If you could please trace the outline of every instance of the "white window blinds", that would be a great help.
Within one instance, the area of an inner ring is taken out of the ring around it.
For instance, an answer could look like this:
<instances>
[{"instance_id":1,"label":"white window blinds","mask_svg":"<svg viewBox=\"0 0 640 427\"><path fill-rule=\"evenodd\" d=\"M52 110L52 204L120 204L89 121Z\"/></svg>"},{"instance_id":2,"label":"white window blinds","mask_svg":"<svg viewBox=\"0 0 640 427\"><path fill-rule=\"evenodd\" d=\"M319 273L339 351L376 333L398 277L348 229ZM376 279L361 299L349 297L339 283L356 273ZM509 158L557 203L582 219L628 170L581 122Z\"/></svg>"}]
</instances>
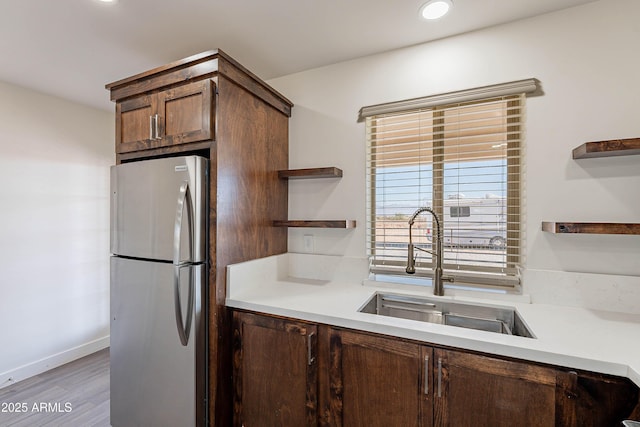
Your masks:
<instances>
[{"instance_id":1,"label":"white window blinds","mask_svg":"<svg viewBox=\"0 0 640 427\"><path fill-rule=\"evenodd\" d=\"M443 266L447 275L453 275L457 282L494 286L513 287L518 283L518 271L521 255L521 153L525 95L521 93L424 107L401 111L384 112L383 106L365 107L360 114L366 119L367 135L367 185L368 250L373 273L403 274L407 261L408 219L420 207L431 207L442 220L444 248ZM418 218L413 227L413 243L426 249L431 249L433 234L432 217L425 215ZM434 261L432 255L417 250L416 274L430 276Z\"/></svg>"}]
</instances>

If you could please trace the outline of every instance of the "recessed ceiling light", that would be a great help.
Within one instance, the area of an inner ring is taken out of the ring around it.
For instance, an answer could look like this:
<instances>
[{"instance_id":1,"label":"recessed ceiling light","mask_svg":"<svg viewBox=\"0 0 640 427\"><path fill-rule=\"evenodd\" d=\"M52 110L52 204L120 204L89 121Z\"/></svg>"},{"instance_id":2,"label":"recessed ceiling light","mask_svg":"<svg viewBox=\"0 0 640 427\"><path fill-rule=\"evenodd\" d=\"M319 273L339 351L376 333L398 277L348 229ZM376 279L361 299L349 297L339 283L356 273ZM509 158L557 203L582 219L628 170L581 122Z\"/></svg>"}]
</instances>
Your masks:
<instances>
[{"instance_id":1,"label":"recessed ceiling light","mask_svg":"<svg viewBox=\"0 0 640 427\"><path fill-rule=\"evenodd\" d=\"M425 19L429 20L433 20L438 19L442 17L447 14L450 9L453 5L451 0L431 0L423 5L420 9L420 16Z\"/></svg>"},{"instance_id":2,"label":"recessed ceiling light","mask_svg":"<svg viewBox=\"0 0 640 427\"><path fill-rule=\"evenodd\" d=\"M100 2L107 3L115 3L118 1L116 0L99 0Z\"/></svg>"}]
</instances>

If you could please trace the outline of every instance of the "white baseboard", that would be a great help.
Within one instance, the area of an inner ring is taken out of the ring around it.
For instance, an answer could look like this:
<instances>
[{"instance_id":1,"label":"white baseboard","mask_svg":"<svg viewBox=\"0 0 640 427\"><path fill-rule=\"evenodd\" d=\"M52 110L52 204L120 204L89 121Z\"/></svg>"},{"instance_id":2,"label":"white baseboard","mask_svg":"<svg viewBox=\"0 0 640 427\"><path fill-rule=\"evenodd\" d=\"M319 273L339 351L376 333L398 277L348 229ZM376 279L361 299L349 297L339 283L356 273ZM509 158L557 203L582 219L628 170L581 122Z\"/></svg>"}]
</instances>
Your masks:
<instances>
[{"instance_id":1,"label":"white baseboard","mask_svg":"<svg viewBox=\"0 0 640 427\"><path fill-rule=\"evenodd\" d=\"M110 346L110 337L107 336L58 353L27 364L6 372L0 373L0 389L7 387L21 381L52 369L106 348Z\"/></svg>"}]
</instances>

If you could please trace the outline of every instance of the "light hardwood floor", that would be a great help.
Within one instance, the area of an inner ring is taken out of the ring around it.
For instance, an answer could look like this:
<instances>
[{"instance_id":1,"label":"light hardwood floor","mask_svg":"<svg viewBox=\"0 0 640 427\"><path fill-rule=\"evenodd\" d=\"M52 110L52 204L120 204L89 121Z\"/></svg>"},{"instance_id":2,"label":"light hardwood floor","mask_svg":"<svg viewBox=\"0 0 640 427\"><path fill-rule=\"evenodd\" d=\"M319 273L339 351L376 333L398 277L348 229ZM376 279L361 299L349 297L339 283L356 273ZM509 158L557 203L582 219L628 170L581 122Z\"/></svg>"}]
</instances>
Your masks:
<instances>
[{"instance_id":1,"label":"light hardwood floor","mask_svg":"<svg viewBox=\"0 0 640 427\"><path fill-rule=\"evenodd\" d=\"M105 349L0 390L0 427L20 427L49 426L82 427L89 426L106 427L110 426L109 417L110 396L109 391L109 349Z\"/></svg>"}]
</instances>

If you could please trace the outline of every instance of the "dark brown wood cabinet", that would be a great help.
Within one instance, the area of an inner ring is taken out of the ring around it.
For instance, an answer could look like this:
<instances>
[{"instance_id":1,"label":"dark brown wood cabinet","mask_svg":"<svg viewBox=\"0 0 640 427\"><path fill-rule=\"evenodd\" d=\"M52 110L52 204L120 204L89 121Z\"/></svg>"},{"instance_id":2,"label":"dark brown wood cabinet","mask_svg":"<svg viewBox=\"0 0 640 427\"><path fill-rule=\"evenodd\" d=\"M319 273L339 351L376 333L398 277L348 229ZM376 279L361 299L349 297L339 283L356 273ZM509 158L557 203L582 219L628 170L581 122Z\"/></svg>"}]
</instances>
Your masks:
<instances>
[{"instance_id":1,"label":"dark brown wood cabinet","mask_svg":"<svg viewBox=\"0 0 640 427\"><path fill-rule=\"evenodd\" d=\"M522 362L506 360L458 351L437 349L435 353L436 373L435 426L475 426L479 427L544 426L552 427L556 425L556 412L561 414L563 409L556 411L556 377L563 373L555 369ZM563 398L558 398L558 405L562 406Z\"/></svg>"},{"instance_id":2,"label":"dark brown wood cabinet","mask_svg":"<svg viewBox=\"0 0 640 427\"><path fill-rule=\"evenodd\" d=\"M248 414L261 425L378 426L462 427L537 426L575 427L618 426L621 420L640 417L639 389L627 379L470 352L439 347L404 339L254 314L236 313L234 327L235 425L242 425ZM309 357L309 350L318 366L305 371L302 366ZM275 418L283 410L278 408L288 408L287 413L296 412L298 418ZM306 346L302 337L313 336L312 344ZM274 375L280 379L273 385Z\"/></svg>"},{"instance_id":3,"label":"dark brown wood cabinet","mask_svg":"<svg viewBox=\"0 0 640 427\"><path fill-rule=\"evenodd\" d=\"M432 426L433 405L432 401L433 391L431 376L432 370L433 350L429 347L410 342L347 331L332 330L330 340L330 357L329 376L330 392L328 418L325 425L338 426L386 427L391 426Z\"/></svg>"},{"instance_id":4,"label":"dark brown wood cabinet","mask_svg":"<svg viewBox=\"0 0 640 427\"><path fill-rule=\"evenodd\" d=\"M278 171L288 168L288 122L293 104L221 50L211 50L106 85L112 101L116 103L116 162L120 163L167 156L196 154L209 159L208 288L206 314L208 321L208 378L201 379L208 382L208 425L230 426L233 415L232 359L232 312L225 307L227 265L287 252L287 229L272 226L274 220L288 217L288 181L278 178Z\"/></svg>"},{"instance_id":5,"label":"dark brown wood cabinet","mask_svg":"<svg viewBox=\"0 0 640 427\"><path fill-rule=\"evenodd\" d=\"M334 330L331 335L330 400L332 418L328 425L343 426L480 426L494 427L503 426L556 426L556 369L451 350L445 350L402 340L346 331Z\"/></svg>"},{"instance_id":6,"label":"dark brown wood cabinet","mask_svg":"<svg viewBox=\"0 0 640 427\"><path fill-rule=\"evenodd\" d=\"M566 397L563 417L561 425L576 427L589 427L612 426L618 427L623 419L640 420L640 401L638 387L628 379L590 372L580 372L568 371L558 383L559 391Z\"/></svg>"},{"instance_id":7,"label":"dark brown wood cabinet","mask_svg":"<svg viewBox=\"0 0 640 427\"><path fill-rule=\"evenodd\" d=\"M235 312L234 317L234 355L233 359L234 385L234 425L247 427L256 426L260 427L281 426L301 427L317 425L317 329L316 325L300 322Z\"/></svg>"},{"instance_id":8,"label":"dark brown wood cabinet","mask_svg":"<svg viewBox=\"0 0 640 427\"><path fill-rule=\"evenodd\" d=\"M215 84L211 79L207 79L150 94L143 95L122 101L116 103L116 152L121 153L144 150L180 144L214 139L214 100Z\"/></svg>"}]
</instances>

